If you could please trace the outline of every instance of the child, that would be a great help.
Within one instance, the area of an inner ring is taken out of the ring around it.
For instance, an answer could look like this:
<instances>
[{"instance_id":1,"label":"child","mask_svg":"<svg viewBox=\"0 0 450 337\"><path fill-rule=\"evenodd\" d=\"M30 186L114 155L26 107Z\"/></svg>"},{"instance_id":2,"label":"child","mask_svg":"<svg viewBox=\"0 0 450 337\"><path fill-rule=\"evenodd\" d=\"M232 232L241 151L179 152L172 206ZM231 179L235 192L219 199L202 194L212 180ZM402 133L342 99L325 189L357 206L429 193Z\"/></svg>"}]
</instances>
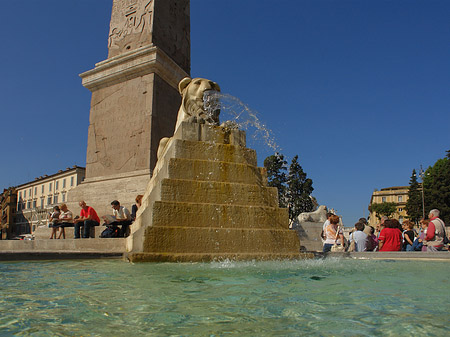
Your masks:
<instances>
[{"instance_id":1,"label":"child","mask_svg":"<svg viewBox=\"0 0 450 337\"><path fill-rule=\"evenodd\" d=\"M418 238L414 241L412 247L413 251L426 251L426 246L423 246L423 241L425 237L427 232L427 228L429 223L429 220L423 219L420 222L421 227L421 231Z\"/></svg>"}]
</instances>

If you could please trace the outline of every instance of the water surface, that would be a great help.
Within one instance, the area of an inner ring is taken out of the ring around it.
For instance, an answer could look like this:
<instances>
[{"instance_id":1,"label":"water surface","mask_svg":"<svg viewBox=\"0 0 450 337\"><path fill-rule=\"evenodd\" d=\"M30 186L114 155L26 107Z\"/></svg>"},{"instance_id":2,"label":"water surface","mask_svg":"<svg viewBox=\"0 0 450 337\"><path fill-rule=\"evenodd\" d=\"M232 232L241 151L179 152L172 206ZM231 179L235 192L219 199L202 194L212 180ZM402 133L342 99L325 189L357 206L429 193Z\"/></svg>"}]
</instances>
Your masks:
<instances>
[{"instance_id":1,"label":"water surface","mask_svg":"<svg viewBox=\"0 0 450 337\"><path fill-rule=\"evenodd\" d=\"M162 263L131 264L117 260L52 261L0 263L0 336L254 336L409 336L413 335L444 336L448 333L450 293L450 271L448 262L432 261L382 261L339 259L262 262Z\"/></svg>"}]
</instances>

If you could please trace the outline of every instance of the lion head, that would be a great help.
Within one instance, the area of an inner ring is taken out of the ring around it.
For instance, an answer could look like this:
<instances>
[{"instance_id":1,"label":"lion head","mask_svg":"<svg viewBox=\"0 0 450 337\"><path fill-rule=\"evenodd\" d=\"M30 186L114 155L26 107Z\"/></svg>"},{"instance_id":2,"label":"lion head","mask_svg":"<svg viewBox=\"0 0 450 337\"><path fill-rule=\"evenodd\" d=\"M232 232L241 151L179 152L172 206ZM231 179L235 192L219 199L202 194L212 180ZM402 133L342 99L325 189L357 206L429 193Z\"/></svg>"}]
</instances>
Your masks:
<instances>
[{"instance_id":1,"label":"lion head","mask_svg":"<svg viewBox=\"0 0 450 337\"><path fill-rule=\"evenodd\" d=\"M219 116L220 110L216 109L212 111L205 110L204 97L206 92L213 90L220 92L220 88L218 84L212 81L202 78L197 78L191 79L190 77L186 77L179 82L178 88L182 98L181 106L179 110L175 130L184 121L219 125Z\"/></svg>"}]
</instances>

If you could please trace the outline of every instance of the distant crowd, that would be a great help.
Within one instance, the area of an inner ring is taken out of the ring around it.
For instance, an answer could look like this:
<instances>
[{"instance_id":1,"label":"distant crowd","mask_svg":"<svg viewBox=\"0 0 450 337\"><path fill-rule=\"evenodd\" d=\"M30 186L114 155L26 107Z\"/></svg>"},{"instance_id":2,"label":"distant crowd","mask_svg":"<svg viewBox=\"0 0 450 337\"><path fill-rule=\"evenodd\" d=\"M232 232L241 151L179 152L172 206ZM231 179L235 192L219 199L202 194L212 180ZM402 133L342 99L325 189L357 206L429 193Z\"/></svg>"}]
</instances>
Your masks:
<instances>
[{"instance_id":1,"label":"distant crowd","mask_svg":"<svg viewBox=\"0 0 450 337\"><path fill-rule=\"evenodd\" d=\"M94 237L94 233L93 228L100 225L101 220L96 211L92 207L87 205L85 201L80 201L79 205L81 208L80 215L74 217L72 212L68 209L66 204L62 204L53 208L53 212L49 216L49 226L52 230L50 239L65 239L65 228L70 227L74 227L74 239ZM121 205L117 199L111 202L112 211L112 215L103 216L103 225L107 227L102 231L100 237L104 238L127 237L130 232L130 226L135 221L137 212L141 205L143 195L138 195L135 200L137 203L132 206L131 214L128 209ZM60 231L57 238L58 229Z\"/></svg>"},{"instance_id":2,"label":"distant crowd","mask_svg":"<svg viewBox=\"0 0 450 337\"><path fill-rule=\"evenodd\" d=\"M356 223L349 236L348 240L344 238L342 227L339 226L339 217L331 213L327 213L327 219L324 224L322 233L323 247L323 252L338 251L360 252L369 251L420 251L435 252L445 250L450 250L449 244L450 242L446 232L445 223L439 218L440 214L438 209L433 209L429 212L428 219L420 219L420 226L416 229L414 223L408 220L400 224L399 220L382 217L380 223L376 225L376 228L369 226L366 219L362 218Z\"/></svg>"}]
</instances>

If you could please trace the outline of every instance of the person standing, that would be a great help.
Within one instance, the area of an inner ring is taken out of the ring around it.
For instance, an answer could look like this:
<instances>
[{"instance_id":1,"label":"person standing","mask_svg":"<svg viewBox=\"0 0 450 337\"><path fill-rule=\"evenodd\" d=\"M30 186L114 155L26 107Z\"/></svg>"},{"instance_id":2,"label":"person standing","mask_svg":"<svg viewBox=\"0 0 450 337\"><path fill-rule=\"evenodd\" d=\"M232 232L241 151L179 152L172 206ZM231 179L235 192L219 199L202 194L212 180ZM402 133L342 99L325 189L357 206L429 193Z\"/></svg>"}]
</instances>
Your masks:
<instances>
[{"instance_id":1,"label":"person standing","mask_svg":"<svg viewBox=\"0 0 450 337\"><path fill-rule=\"evenodd\" d=\"M331 248L335 243L338 244L344 245L344 238L342 230L338 225L339 223L339 217L335 215L331 215L329 219L330 223L326 228L325 231L325 239L323 247L323 252L325 253L331 251Z\"/></svg>"},{"instance_id":2,"label":"person standing","mask_svg":"<svg viewBox=\"0 0 450 337\"><path fill-rule=\"evenodd\" d=\"M95 226L99 226L100 220L95 210L91 207L86 205L85 201L80 201L79 206L81 207L80 216L74 220L74 235L75 239L80 239L80 227L83 226L83 238L90 238L90 232L91 228Z\"/></svg>"},{"instance_id":3,"label":"person standing","mask_svg":"<svg viewBox=\"0 0 450 337\"><path fill-rule=\"evenodd\" d=\"M49 227L53 228L52 229L51 235L50 239L56 239L56 231L57 231L59 227L59 223L60 209L58 206L54 206L53 208L53 212L50 214L49 219Z\"/></svg>"},{"instance_id":4,"label":"person standing","mask_svg":"<svg viewBox=\"0 0 450 337\"><path fill-rule=\"evenodd\" d=\"M444 236L446 235L445 230L445 225L443 221L439 217L441 212L437 209L432 209L429 213L429 219L430 221L427 229L427 233L423 242L423 245L426 246L426 250L430 252L440 251L444 246Z\"/></svg>"},{"instance_id":5,"label":"person standing","mask_svg":"<svg viewBox=\"0 0 450 337\"><path fill-rule=\"evenodd\" d=\"M325 231L328 226L329 224L330 226L330 220L329 220L332 215L334 215L333 213L329 212L328 211L326 215L327 219L325 222L324 222L321 234L322 241L324 241L326 238Z\"/></svg>"}]
</instances>

